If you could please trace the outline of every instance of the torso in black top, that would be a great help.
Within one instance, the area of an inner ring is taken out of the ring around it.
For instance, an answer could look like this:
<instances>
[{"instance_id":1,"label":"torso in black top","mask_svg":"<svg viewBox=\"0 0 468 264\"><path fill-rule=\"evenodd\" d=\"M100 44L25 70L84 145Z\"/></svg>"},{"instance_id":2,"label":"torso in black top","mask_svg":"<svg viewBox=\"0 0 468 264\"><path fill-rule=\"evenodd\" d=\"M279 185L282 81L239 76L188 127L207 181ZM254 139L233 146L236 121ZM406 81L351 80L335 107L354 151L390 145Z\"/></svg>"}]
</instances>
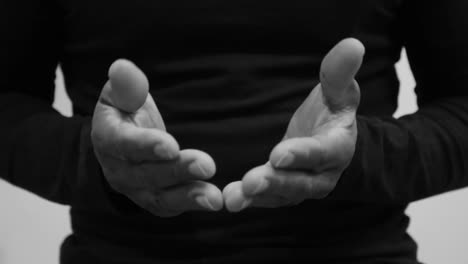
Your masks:
<instances>
[{"instance_id":1,"label":"torso in black top","mask_svg":"<svg viewBox=\"0 0 468 264\"><path fill-rule=\"evenodd\" d=\"M291 115L317 83L321 59L334 44L346 37L355 37L363 42L367 50L363 67L358 76L362 92L361 115L391 116L395 110L399 83L395 74L394 63L398 60L402 45L399 12L402 0L260 0L256 1L174 0L167 1L127 0L60 0L58 9L63 42L60 62L64 72L67 88L76 114L91 115L101 89L107 78L107 69L115 59L123 57L134 61L149 77L152 94L164 118L168 130L179 142L182 148L196 148L211 153L219 171L212 181L221 188L230 182L240 179L247 170L266 161L270 150L281 139ZM91 190L84 189L73 204L72 215L74 234L67 239L62 249L62 263L175 263L179 260L191 263L294 263L307 259L311 263L417 263L415 243L406 234L408 220L404 213L406 205L365 204L348 201L326 200L305 202L297 206L280 209L250 209L238 214L222 213L186 213L176 218L162 219L149 215L119 195L110 193L114 210L102 211ZM202 248L194 253L186 253L181 247Z\"/></svg>"}]
</instances>

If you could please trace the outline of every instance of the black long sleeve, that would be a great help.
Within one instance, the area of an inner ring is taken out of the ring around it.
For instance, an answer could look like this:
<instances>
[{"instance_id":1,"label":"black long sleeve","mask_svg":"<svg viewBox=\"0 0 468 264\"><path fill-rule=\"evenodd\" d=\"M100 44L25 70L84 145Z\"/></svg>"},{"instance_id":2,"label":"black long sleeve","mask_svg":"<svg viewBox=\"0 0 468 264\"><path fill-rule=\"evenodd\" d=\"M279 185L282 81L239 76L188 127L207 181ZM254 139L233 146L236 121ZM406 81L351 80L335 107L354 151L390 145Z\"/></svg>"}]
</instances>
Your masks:
<instances>
[{"instance_id":1,"label":"black long sleeve","mask_svg":"<svg viewBox=\"0 0 468 264\"><path fill-rule=\"evenodd\" d=\"M363 0L291 1L265 0L208 1L42 0L0 0L0 19L8 19L2 25L0 51L7 54L0 62L0 177L53 201L70 204L73 234L62 245L62 263L181 263L248 263L252 261L273 263L302 262L306 259L318 263L417 263L415 242L406 234L408 219L404 214L407 202L467 185L467 73L468 45L467 22L462 18L468 10L466 1ZM326 52L342 39L350 36L359 38L366 46L366 57L358 79L361 86L362 98L358 119L359 139L354 160L329 199L310 200L293 207L270 209L251 208L238 214L227 213L189 212L170 219L154 217L123 196L109 191L93 152L90 137L90 118L112 62L122 57L133 61L144 71L150 82L150 91L164 119L168 131L176 138L182 149L195 148L209 153L216 162L217 172L211 181L220 188L233 181L238 181L249 169L264 163L272 149L281 139L292 115L317 83L320 63ZM398 119L390 118L396 107L398 84L394 66L403 45L407 50L417 80L420 109L417 113ZM52 109L54 72L58 61L63 69L67 91L73 103L74 117L67 119ZM167 250L185 246L198 249L193 256ZM274 247L270 249L251 251L252 247Z\"/></svg>"},{"instance_id":2,"label":"black long sleeve","mask_svg":"<svg viewBox=\"0 0 468 264\"><path fill-rule=\"evenodd\" d=\"M455 0L432 1L408 1L402 6L401 20L401 34L417 84L416 91L418 98L419 112L397 119L358 116L358 135L357 149L353 160L332 196L337 199L348 199L381 203L405 203L468 186L468 25L466 15L468 11L468 2Z\"/></svg>"},{"instance_id":3,"label":"black long sleeve","mask_svg":"<svg viewBox=\"0 0 468 264\"><path fill-rule=\"evenodd\" d=\"M62 51L62 39L59 16L56 7L49 1L28 0L24 1L9 0L1 2L0 17L7 20L1 23L2 29L0 49L7 54L0 62L0 172L0 176L13 184L26 189L49 200L65 204L70 204L76 183L79 163L81 154L89 143L86 132L89 128L89 118L79 117L67 118L61 115L52 108L54 89L55 70Z\"/></svg>"}]
</instances>

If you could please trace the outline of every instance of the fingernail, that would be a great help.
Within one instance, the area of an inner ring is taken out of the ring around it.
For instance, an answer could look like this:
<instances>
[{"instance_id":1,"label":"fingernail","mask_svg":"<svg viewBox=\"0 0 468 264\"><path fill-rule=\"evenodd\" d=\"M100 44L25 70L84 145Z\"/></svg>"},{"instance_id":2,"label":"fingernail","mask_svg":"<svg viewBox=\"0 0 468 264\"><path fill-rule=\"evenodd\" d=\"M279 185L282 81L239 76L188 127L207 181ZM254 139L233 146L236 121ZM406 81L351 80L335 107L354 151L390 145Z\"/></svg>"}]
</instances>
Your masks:
<instances>
[{"instance_id":1,"label":"fingernail","mask_svg":"<svg viewBox=\"0 0 468 264\"><path fill-rule=\"evenodd\" d=\"M203 176L208 177L212 175L209 175L208 170L205 168L204 167L200 162L196 162L196 165L199 169Z\"/></svg>"},{"instance_id":2,"label":"fingernail","mask_svg":"<svg viewBox=\"0 0 468 264\"><path fill-rule=\"evenodd\" d=\"M275 167L286 167L290 165L291 165L294 160L294 156L289 152L286 152L278 161L275 165Z\"/></svg>"},{"instance_id":3,"label":"fingernail","mask_svg":"<svg viewBox=\"0 0 468 264\"><path fill-rule=\"evenodd\" d=\"M252 195L256 195L262 192L267 188L268 184L268 183L265 179L261 179L260 183L258 184L254 190L253 189Z\"/></svg>"},{"instance_id":4,"label":"fingernail","mask_svg":"<svg viewBox=\"0 0 468 264\"><path fill-rule=\"evenodd\" d=\"M196 162L192 162L188 167L189 172L197 176L204 178L208 178L212 176L213 175L209 173L209 168L206 167L203 163L195 161Z\"/></svg>"},{"instance_id":5,"label":"fingernail","mask_svg":"<svg viewBox=\"0 0 468 264\"><path fill-rule=\"evenodd\" d=\"M211 203L209 201L207 197L203 195L198 195L200 196L195 197L196 202L201 206L206 209L213 211L215 211L215 209Z\"/></svg>"}]
</instances>

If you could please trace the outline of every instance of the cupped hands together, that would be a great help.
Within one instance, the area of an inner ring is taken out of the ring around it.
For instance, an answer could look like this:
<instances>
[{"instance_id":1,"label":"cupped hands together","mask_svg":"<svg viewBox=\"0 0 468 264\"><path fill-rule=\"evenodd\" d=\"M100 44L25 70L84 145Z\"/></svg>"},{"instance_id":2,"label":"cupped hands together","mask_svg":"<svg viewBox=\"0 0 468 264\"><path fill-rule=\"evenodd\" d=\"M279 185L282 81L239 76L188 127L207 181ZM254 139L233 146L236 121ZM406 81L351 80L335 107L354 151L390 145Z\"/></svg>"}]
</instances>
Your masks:
<instances>
[{"instance_id":1,"label":"cupped hands together","mask_svg":"<svg viewBox=\"0 0 468 264\"><path fill-rule=\"evenodd\" d=\"M175 216L187 211L199 210L218 211L224 207L231 212L237 212L249 207L273 208L294 205L308 199L322 199L332 192L343 173L350 163L355 151L357 138L356 113L360 99L360 91L355 76L361 66L364 54L364 46L357 39L345 39L336 45L324 58L321 65L319 83L292 116L282 141L273 147L269 157L265 157L265 164L253 168L237 181L229 184L222 190L207 181L215 175L216 169L215 162L208 153L194 149L180 149L176 139L166 131L163 119L149 91L149 83L144 73L131 62L124 60L118 60L112 64L109 70L109 79L102 91L93 115L91 136L95 153L105 177L113 189L125 195L138 205L157 216L164 217Z\"/></svg>"}]
</instances>

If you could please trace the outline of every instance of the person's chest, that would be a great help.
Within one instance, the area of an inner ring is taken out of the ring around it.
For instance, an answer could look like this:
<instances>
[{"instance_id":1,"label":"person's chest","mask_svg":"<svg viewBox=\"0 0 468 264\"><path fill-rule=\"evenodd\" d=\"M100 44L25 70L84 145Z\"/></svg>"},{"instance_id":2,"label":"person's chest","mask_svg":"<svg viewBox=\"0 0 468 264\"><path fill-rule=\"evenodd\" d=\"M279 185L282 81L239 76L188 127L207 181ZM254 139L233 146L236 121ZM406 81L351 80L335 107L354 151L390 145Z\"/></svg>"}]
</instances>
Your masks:
<instances>
[{"instance_id":1,"label":"person's chest","mask_svg":"<svg viewBox=\"0 0 468 264\"><path fill-rule=\"evenodd\" d=\"M221 1L217 0L152 0L61 0L65 11L65 27L66 37L65 42L69 51L80 51L84 48L91 52L95 52L105 48L123 52L134 49L151 51L162 56L181 56L185 54L198 53L226 52L230 53L245 52L267 53L271 52L282 53L323 53L339 40L345 37L369 33L387 36L392 33L402 0L261 0L254 1L240 0ZM177 55L172 53L177 50Z\"/></svg>"},{"instance_id":2,"label":"person's chest","mask_svg":"<svg viewBox=\"0 0 468 264\"><path fill-rule=\"evenodd\" d=\"M199 111L203 117L213 112L223 113L219 118L234 115L250 106L278 112L290 110L307 95L318 81L318 72L322 58L337 42L346 37L356 37L366 45L366 58L358 77L363 95L361 109L371 112L375 109L385 109L379 112L392 113L395 99L390 100L386 107L382 107L382 102L395 95L398 88L393 66L401 51L401 42L399 32L399 13L403 0L227 0L223 1L215 0L57 0L62 4L64 15L64 50L61 63L70 96L82 113L91 113L103 84L107 79L108 66L117 58L126 58L132 60L145 72L151 83L151 90L167 120L171 120L170 112L182 119ZM181 111L180 104L186 105L187 109Z\"/></svg>"}]
</instances>

